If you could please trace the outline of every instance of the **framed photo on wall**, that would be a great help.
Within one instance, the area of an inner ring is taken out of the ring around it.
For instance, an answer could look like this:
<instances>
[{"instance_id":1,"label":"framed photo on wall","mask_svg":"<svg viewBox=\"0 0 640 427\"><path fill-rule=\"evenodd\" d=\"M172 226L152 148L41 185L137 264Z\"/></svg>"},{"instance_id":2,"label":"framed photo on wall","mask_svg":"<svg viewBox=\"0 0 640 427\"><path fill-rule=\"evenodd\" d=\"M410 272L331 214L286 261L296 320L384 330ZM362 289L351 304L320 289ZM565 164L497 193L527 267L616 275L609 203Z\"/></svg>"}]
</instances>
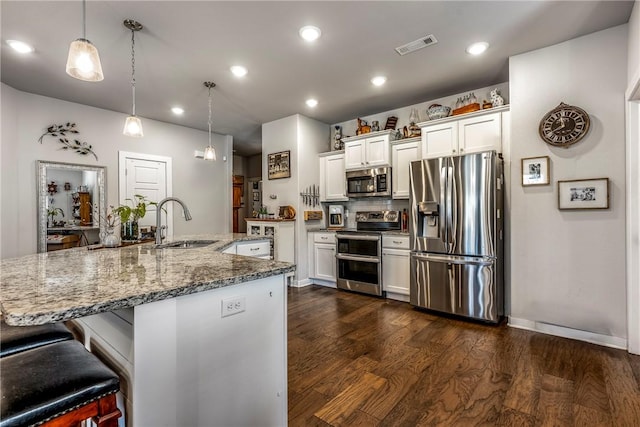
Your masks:
<instances>
[{"instance_id":1,"label":"framed photo on wall","mask_svg":"<svg viewBox=\"0 0 640 427\"><path fill-rule=\"evenodd\" d=\"M290 150L286 151L268 154L268 180L275 179L288 178L291 176L290 163Z\"/></svg>"},{"instance_id":2,"label":"framed photo on wall","mask_svg":"<svg viewBox=\"0 0 640 427\"><path fill-rule=\"evenodd\" d=\"M550 184L549 163L549 156L542 156L540 157L525 158L521 159L522 173L522 186L529 186L548 185Z\"/></svg>"},{"instance_id":3,"label":"framed photo on wall","mask_svg":"<svg viewBox=\"0 0 640 427\"><path fill-rule=\"evenodd\" d=\"M608 178L599 178L597 179L588 179L564 181L558 181L558 209L563 210L590 209L609 209L609 182Z\"/></svg>"}]
</instances>

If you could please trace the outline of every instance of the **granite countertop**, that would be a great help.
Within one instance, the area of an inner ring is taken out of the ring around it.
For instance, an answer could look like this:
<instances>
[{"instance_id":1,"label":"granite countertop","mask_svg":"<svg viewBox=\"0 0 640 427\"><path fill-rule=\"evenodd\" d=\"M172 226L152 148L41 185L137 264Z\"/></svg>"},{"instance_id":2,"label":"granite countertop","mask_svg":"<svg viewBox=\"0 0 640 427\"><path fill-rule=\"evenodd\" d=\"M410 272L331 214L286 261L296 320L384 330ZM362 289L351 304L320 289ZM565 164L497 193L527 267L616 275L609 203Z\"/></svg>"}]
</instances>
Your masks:
<instances>
[{"instance_id":1,"label":"granite countertop","mask_svg":"<svg viewBox=\"0 0 640 427\"><path fill-rule=\"evenodd\" d=\"M295 271L295 264L220 253L236 241L265 240L265 236L250 236L243 234L222 234L175 237L173 241L190 239L217 240L214 244L200 248L180 249L156 249L152 243L109 249L89 250L85 247L31 255L2 260L0 264L0 309L8 325L33 325L57 322L199 292Z\"/></svg>"}]
</instances>

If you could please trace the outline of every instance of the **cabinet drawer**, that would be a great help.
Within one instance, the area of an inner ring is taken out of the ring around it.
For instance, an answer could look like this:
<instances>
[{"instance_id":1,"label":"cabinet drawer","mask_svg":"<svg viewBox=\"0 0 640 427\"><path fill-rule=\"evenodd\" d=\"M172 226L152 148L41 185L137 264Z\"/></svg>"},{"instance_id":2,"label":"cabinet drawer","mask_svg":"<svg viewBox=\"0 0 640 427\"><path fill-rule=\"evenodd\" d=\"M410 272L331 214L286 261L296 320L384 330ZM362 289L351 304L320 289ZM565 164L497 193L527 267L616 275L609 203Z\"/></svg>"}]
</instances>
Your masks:
<instances>
[{"instance_id":1,"label":"cabinet drawer","mask_svg":"<svg viewBox=\"0 0 640 427\"><path fill-rule=\"evenodd\" d=\"M258 241L260 242L243 243L239 243L236 248L237 255L259 257L266 256L270 255L270 241Z\"/></svg>"},{"instance_id":2,"label":"cabinet drawer","mask_svg":"<svg viewBox=\"0 0 640 427\"><path fill-rule=\"evenodd\" d=\"M382 235L382 247L387 248L408 249L410 248L409 241L409 236L397 235Z\"/></svg>"},{"instance_id":3,"label":"cabinet drawer","mask_svg":"<svg viewBox=\"0 0 640 427\"><path fill-rule=\"evenodd\" d=\"M329 233L317 232L315 233L314 234L314 242L319 243L335 243L335 233Z\"/></svg>"}]
</instances>

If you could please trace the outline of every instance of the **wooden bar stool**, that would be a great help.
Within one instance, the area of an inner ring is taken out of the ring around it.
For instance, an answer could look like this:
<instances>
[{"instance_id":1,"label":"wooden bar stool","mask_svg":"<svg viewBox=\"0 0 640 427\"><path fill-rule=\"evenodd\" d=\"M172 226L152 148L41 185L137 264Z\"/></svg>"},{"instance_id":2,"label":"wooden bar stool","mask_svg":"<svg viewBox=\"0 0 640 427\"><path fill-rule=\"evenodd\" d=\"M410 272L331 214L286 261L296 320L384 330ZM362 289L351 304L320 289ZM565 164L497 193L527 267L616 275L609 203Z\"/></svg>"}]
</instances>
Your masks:
<instances>
[{"instance_id":1,"label":"wooden bar stool","mask_svg":"<svg viewBox=\"0 0 640 427\"><path fill-rule=\"evenodd\" d=\"M36 326L9 326L4 321L0 321L0 357L4 357L45 345L67 340L71 340L75 337L62 323L40 325Z\"/></svg>"},{"instance_id":2,"label":"wooden bar stool","mask_svg":"<svg viewBox=\"0 0 640 427\"><path fill-rule=\"evenodd\" d=\"M116 406L116 392L120 389L118 376L84 348L82 344L73 340L69 340L56 343L0 358L0 390L1 394L0 417L0 427L15 427L41 425L49 427L76 426L82 421L91 418L100 427L117 427L117 422L122 413Z\"/></svg>"}]
</instances>

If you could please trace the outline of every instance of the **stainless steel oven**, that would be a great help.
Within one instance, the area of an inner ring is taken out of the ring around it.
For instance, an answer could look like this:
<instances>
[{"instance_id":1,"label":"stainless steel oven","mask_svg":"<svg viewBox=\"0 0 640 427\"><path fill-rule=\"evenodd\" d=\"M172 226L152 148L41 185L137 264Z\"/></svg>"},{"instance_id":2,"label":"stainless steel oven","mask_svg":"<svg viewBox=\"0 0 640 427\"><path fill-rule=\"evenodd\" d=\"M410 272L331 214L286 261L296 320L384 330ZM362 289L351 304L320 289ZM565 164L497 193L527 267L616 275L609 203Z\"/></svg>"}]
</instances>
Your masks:
<instances>
[{"instance_id":1,"label":"stainless steel oven","mask_svg":"<svg viewBox=\"0 0 640 427\"><path fill-rule=\"evenodd\" d=\"M381 252L381 235L373 233L341 232L336 234L337 244L336 260L337 264L337 288L382 296L382 275Z\"/></svg>"},{"instance_id":2,"label":"stainless steel oven","mask_svg":"<svg viewBox=\"0 0 640 427\"><path fill-rule=\"evenodd\" d=\"M400 216L399 211L369 211L356 213L357 231L341 231L336 233L337 247L336 253L337 271L337 288L380 296L383 294L382 287L382 230L400 230Z\"/></svg>"}]
</instances>

